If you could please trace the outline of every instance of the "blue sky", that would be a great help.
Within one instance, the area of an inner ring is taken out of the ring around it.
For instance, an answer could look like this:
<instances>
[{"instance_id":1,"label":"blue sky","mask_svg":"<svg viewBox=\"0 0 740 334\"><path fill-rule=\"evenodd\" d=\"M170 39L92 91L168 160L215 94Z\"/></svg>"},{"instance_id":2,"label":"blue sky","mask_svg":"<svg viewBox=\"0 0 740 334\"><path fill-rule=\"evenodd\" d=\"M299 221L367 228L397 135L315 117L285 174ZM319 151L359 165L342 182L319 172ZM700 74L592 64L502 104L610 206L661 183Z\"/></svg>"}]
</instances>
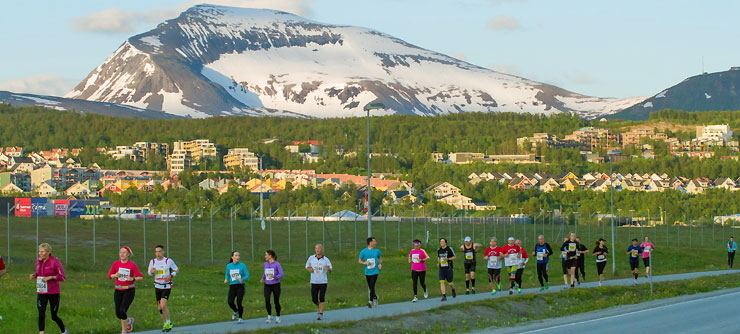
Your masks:
<instances>
[{"instance_id":1,"label":"blue sky","mask_svg":"<svg viewBox=\"0 0 740 334\"><path fill-rule=\"evenodd\" d=\"M740 2L726 1L643 0L639 1L531 0L378 0L365 1L341 0L220 0L216 1L168 0L133 0L121 1L99 0L6 0L0 15L0 26L4 32L0 38L0 89L50 94L64 94L110 55L127 37L148 30L192 4L205 2L250 7L272 8L291 11L321 22L369 27L396 36L416 45L450 55L478 65L552 84L577 92L597 96L621 97L651 95L688 77L700 73L703 56L706 72L722 71L740 64L740 23L737 18Z\"/></svg>"}]
</instances>

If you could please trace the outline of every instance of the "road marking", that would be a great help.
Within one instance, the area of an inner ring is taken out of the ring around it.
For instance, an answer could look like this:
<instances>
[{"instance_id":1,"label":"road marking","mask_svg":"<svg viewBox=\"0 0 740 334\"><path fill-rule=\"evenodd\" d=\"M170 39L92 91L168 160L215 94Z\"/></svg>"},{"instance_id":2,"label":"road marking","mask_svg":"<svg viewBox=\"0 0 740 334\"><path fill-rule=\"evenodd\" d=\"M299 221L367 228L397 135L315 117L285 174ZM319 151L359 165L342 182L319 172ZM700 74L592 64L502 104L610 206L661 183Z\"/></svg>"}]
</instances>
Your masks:
<instances>
[{"instance_id":1,"label":"road marking","mask_svg":"<svg viewBox=\"0 0 740 334\"><path fill-rule=\"evenodd\" d=\"M604 320L617 318L625 316L647 312L675 306L683 304L687 304L700 301L704 301L717 298L740 294L740 291L731 293L713 296L705 297L700 298L656 307L640 310L609 316L603 317L596 319L585 320L566 324L557 325L553 326L529 331L523 332L520 334L532 333L536 333L554 329L562 328L581 324L585 324Z\"/></svg>"}]
</instances>

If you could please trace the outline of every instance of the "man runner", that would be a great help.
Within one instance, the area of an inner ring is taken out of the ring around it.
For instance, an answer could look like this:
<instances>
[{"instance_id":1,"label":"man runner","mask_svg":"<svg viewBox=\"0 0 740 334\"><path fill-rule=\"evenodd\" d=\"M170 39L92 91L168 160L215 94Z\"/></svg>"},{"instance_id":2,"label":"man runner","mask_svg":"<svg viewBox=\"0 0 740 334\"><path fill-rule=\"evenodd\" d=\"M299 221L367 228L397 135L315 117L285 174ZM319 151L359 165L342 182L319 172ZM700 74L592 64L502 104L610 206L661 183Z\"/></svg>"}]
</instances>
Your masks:
<instances>
[{"instance_id":1,"label":"man runner","mask_svg":"<svg viewBox=\"0 0 740 334\"><path fill-rule=\"evenodd\" d=\"M440 287L440 291L442 295L441 301L443 302L447 300L446 293L446 285L449 285L453 299L456 297L456 292L453 281L453 262L456 258L455 254L451 247L448 247L447 239L441 238L439 242L440 247L437 251L438 261Z\"/></svg>"},{"instance_id":2,"label":"man runner","mask_svg":"<svg viewBox=\"0 0 740 334\"><path fill-rule=\"evenodd\" d=\"M328 284L328 275L333 269L332 265L328 257L324 256L324 248L322 244L316 244L314 247L315 254L310 256L307 261L305 267L307 271L311 273L310 277L312 302L317 306L317 320L322 320L325 307L325 296Z\"/></svg>"},{"instance_id":3,"label":"man runner","mask_svg":"<svg viewBox=\"0 0 740 334\"><path fill-rule=\"evenodd\" d=\"M554 253L549 243L545 242L545 238L544 235L539 235L537 239L537 244L535 245L534 252L537 262L537 274L538 280L541 286L540 291L547 289L549 289L549 284L548 269L549 257Z\"/></svg>"},{"instance_id":4,"label":"man runner","mask_svg":"<svg viewBox=\"0 0 740 334\"><path fill-rule=\"evenodd\" d=\"M481 244L472 242L472 238L467 235L464 239L464 243L460 246L460 250L463 252L464 258L463 264L464 264L465 279L466 289L466 294L475 294L475 281L476 261L477 263L476 255L477 251L483 246ZM470 287L472 282L472 288Z\"/></svg>"},{"instance_id":5,"label":"man runner","mask_svg":"<svg viewBox=\"0 0 740 334\"><path fill-rule=\"evenodd\" d=\"M149 262L148 269L148 274L154 277L155 296L159 312L163 322L162 332L170 332L174 327L170 318L170 312L167 305L169 299L174 277L177 273L179 269L173 260L165 256L164 246L158 245L154 247L155 257Z\"/></svg>"},{"instance_id":6,"label":"man runner","mask_svg":"<svg viewBox=\"0 0 740 334\"><path fill-rule=\"evenodd\" d=\"M522 260L522 248L515 244L515 238L510 236L507 240L507 245L503 246L501 250L503 254L504 258L504 265L508 272L510 283L509 295L513 295L513 289L516 283L516 273Z\"/></svg>"},{"instance_id":7,"label":"man runner","mask_svg":"<svg viewBox=\"0 0 740 334\"><path fill-rule=\"evenodd\" d=\"M576 242L578 242L578 250L577 254L578 258L578 265L576 273L576 278L577 284L579 284L586 281L585 265L586 259L585 261L585 256L589 251L586 245L580 241L580 237L576 237ZM580 272L580 279L579 276L579 270Z\"/></svg>"},{"instance_id":8,"label":"man runner","mask_svg":"<svg viewBox=\"0 0 740 334\"><path fill-rule=\"evenodd\" d=\"M497 241L495 237L492 237L489 242L489 246L484 251L484 257L487 262L487 270L488 276L489 286L492 296L496 294L498 290L501 290L500 279L502 256L500 249L497 244Z\"/></svg>"},{"instance_id":9,"label":"man runner","mask_svg":"<svg viewBox=\"0 0 740 334\"><path fill-rule=\"evenodd\" d=\"M529 256L526 250L522 245L522 241L518 238L514 243L521 248L521 260L515 274L515 281L517 285L517 291L520 295L522 293L523 279L523 273L526 266L529 260Z\"/></svg>"},{"instance_id":10,"label":"man runner","mask_svg":"<svg viewBox=\"0 0 740 334\"><path fill-rule=\"evenodd\" d=\"M366 239L367 247L360 252L358 262L364 265L364 275L365 275L369 291L369 295L368 308L372 308L378 306L378 299L375 288L379 275L380 271L382 268L381 251L375 247L377 247L377 241L373 236Z\"/></svg>"},{"instance_id":11,"label":"man runner","mask_svg":"<svg viewBox=\"0 0 740 334\"><path fill-rule=\"evenodd\" d=\"M731 236L728 241L726 247L727 245L728 261L728 269L732 269L734 264L734 260L735 254L737 250L737 244L733 236ZM2 276L2 268L0 268L0 276ZM0 262L2 260L1 256L0 258Z\"/></svg>"},{"instance_id":12,"label":"man runner","mask_svg":"<svg viewBox=\"0 0 740 334\"><path fill-rule=\"evenodd\" d=\"M627 249L627 253L629 258L630 268L633 274L634 280L633 285L636 285L639 275L639 261L640 253L642 253L642 250L638 243L638 239L634 238L632 241L631 245L629 245Z\"/></svg>"}]
</instances>

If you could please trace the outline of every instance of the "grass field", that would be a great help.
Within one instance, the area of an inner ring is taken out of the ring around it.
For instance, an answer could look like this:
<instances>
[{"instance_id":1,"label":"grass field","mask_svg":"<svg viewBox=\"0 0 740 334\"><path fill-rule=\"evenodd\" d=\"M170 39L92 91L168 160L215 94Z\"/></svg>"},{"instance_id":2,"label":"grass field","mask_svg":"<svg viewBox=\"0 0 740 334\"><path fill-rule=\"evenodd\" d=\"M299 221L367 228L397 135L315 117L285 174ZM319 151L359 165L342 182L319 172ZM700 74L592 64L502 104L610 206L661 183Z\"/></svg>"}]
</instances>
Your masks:
<instances>
[{"instance_id":1,"label":"grass field","mask_svg":"<svg viewBox=\"0 0 740 334\"><path fill-rule=\"evenodd\" d=\"M254 274L260 275L262 252L270 246L270 227L272 231L272 248L276 250L287 274L283 282L283 313L313 312L308 289L308 274L303 268L307 254L315 242L324 242L335 267L327 296L329 309L363 305L366 295L361 270L354 257L364 244L367 227L365 222L268 222L264 232L257 221L235 220L234 225L234 245ZM188 221L168 222L152 221L146 222L146 253L144 249L144 222L120 221L120 244L129 245L134 249L134 260L142 266L151 255L153 246L160 243L168 246L169 255L182 267L171 300L174 323L180 325L226 320L229 316L222 270L232 248L230 220L214 219L212 245L210 219L197 219L190 222L190 243L188 237ZM39 222L39 241L52 243L55 255L61 258L67 268L67 281L63 285L61 316L74 333L111 333L118 329L113 309L111 284L105 277L108 266L116 259L119 234L117 220L84 221L70 220L67 226L69 248L65 250L65 223L57 218L41 218ZM575 226L539 224L508 224L503 221L457 220L373 223L373 233L379 240L386 261L378 285L381 303L409 300L411 296L411 285L404 255L413 237L435 244L438 237L448 237L456 246L466 234L481 242L491 235L503 239L510 235L523 239L527 249L531 249L536 235L544 233L553 244L569 231L577 231L591 249L598 236L610 240L610 229L607 224L585 223ZM656 274L720 269L725 267L724 242L734 229L708 226L691 228L673 226L652 228L615 228L617 273L607 277L627 277L628 265L623 251L631 238L649 234L656 245L654 264ZM33 283L26 278L33 268L36 240L36 219L10 217L11 252L7 275L0 280L3 297L0 301L0 332L25 333L34 331L36 314ZM151 286L148 279L137 291L137 298L129 313L137 319L138 329L160 327ZM245 301L248 317L262 317L264 313L261 291L257 278L248 283ZM7 258L8 223L3 218L0 222L0 251ZM534 269L529 267L525 273L525 288L537 284ZM478 290L485 286L485 267L481 258L478 267ZM553 284L562 282L558 262L550 269ZM456 284L464 288L462 266L456 266ZM595 277L595 267L590 260L586 268L589 280ZM430 279L430 290L435 297L438 293L434 280ZM429 245L428 251L437 247Z\"/></svg>"}]
</instances>

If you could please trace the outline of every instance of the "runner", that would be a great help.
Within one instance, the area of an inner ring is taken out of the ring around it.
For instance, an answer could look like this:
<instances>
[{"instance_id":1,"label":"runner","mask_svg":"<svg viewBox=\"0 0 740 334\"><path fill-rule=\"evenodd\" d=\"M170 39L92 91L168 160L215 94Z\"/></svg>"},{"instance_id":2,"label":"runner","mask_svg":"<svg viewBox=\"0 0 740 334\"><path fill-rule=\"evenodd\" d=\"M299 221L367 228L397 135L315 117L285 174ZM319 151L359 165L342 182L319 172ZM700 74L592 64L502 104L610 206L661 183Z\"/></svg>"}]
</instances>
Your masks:
<instances>
[{"instance_id":1,"label":"runner","mask_svg":"<svg viewBox=\"0 0 740 334\"><path fill-rule=\"evenodd\" d=\"M589 251L586 245L582 243L579 237L576 237L576 242L578 242L578 250L577 254L578 258L578 267L576 273L576 281L580 286L581 281L586 282L585 265L585 256ZM580 272L580 279L579 276L579 270Z\"/></svg>"},{"instance_id":2,"label":"runner","mask_svg":"<svg viewBox=\"0 0 740 334\"><path fill-rule=\"evenodd\" d=\"M173 260L165 256L164 246L158 245L154 247L155 257L149 262L147 274L154 277L155 297L160 315L164 323L162 329L163 332L168 332L172 330L174 326L171 321L170 316L170 312L167 305L172 287L173 283L173 279L176 275L179 269Z\"/></svg>"},{"instance_id":3,"label":"runner","mask_svg":"<svg viewBox=\"0 0 740 334\"><path fill-rule=\"evenodd\" d=\"M599 286L602 286L603 278L604 277L603 273L607 263L608 248L607 248L605 239L601 238L596 242L596 244L592 254L596 257L597 275L599 279Z\"/></svg>"},{"instance_id":4,"label":"runner","mask_svg":"<svg viewBox=\"0 0 740 334\"><path fill-rule=\"evenodd\" d=\"M731 236L727 244L728 260L728 266L731 270L732 269L734 264L734 260L735 254L737 250L737 244L735 241L733 236ZM0 268L0 275L1 277L3 272L2 269L4 268ZM0 262L2 260L1 256L0 258Z\"/></svg>"},{"instance_id":5,"label":"runner","mask_svg":"<svg viewBox=\"0 0 740 334\"><path fill-rule=\"evenodd\" d=\"M517 291L520 295L522 292L522 283L523 273L526 266L529 260L528 254L526 250L522 245L522 241L518 239L514 243L521 248L521 260L515 274L515 281L517 284Z\"/></svg>"},{"instance_id":6,"label":"runner","mask_svg":"<svg viewBox=\"0 0 740 334\"><path fill-rule=\"evenodd\" d=\"M4 260L2 256L0 256L0 277L2 277L6 272L6 266Z\"/></svg>"},{"instance_id":7,"label":"runner","mask_svg":"<svg viewBox=\"0 0 740 334\"><path fill-rule=\"evenodd\" d=\"M439 242L441 247L437 250L439 274L438 275L440 283L440 291L442 295L441 301L443 302L447 300L446 293L446 285L450 285L452 298L456 298L456 292L453 281L453 262L456 258L455 254L451 247L448 247L447 239L441 238Z\"/></svg>"},{"instance_id":8,"label":"runner","mask_svg":"<svg viewBox=\"0 0 740 334\"><path fill-rule=\"evenodd\" d=\"M428 298L428 292L425 281L426 271L426 262L429 257L426 251L421 248L421 241L417 239L412 241L413 248L408 255L408 261L411 265L411 272L413 292L414 296L412 302L418 301L417 295L418 289L418 282L420 282L424 293L424 299Z\"/></svg>"},{"instance_id":9,"label":"runner","mask_svg":"<svg viewBox=\"0 0 740 334\"><path fill-rule=\"evenodd\" d=\"M245 282L249 280L250 274L246 264L240 262L240 253L237 251L232 251L231 254L230 259L225 268L224 278L224 283L229 285L229 289L227 298L227 302L232 312L232 320L236 320L238 323L242 323L244 309L242 303L245 292Z\"/></svg>"},{"instance_id":10,"label":"runner","mask_svg":"<svg viewBox=\"0 0 740 334\"><path fill-rule=\"evenodd\" d=\"M267 315L266 323L270 323L273 321L272 314L272 306L270 300L272 295L274 300L276 315L274 320L277 325L281 322L280 318L281 312L280 298L281 290L281 280L284 276L284 272L280 264L277 260L276 253L272 250L265 250L265 262L263 266L264 272L260 280L264 285L263 290Z\"/></svg>"},{"instance_id":11,"label":"runner","mask_svg":"<svg viewBox=\"0 0 740 334\"><path fill-rule=\"evenodd\" d=\"M369 295L368 308L372 308L378 306L378 299L375 288L379 275L381 269L382 271L382 266L381 251L375 247L377 246L377 241L373 236L366 239L367 244L367 248L363 249L359 254L359 263L364 265L364 275L365 275L369 291Z\"/></svg>"},{"instance_id":12,"label":"runner","mask_svg":"<svg viewBox=\"0 0 740 334\"><path fill-rule=\"evenodd\" d=\"M646 276L649 277L651 276L651 257L652 253L655 248L654 244L649 241L649 237L645 235L644 240L640 245L641 250L642 248L642 257L643 263L646 269Z\"/></svg>"},{"instance_id":13,"label":"runner","mask_svg":"<svg viewBox=\"0 0 740 334\"><path fill-rule=\"evenodd\" d=\"M538 280L541 286L540 291L544 290L549 289L549 284L548 269L549 257L554 253L549 243L545 242L545 238L544 235L539 235L537 239L537 243L534 249L534 254L536 255L537 265L537 272Z\"/></svg>"},{"instance_id":14,"label":"runner","mask_svg":"<svg viewBox=\"0 0 740 334\"><path fill-rule=\"evenodd\" d=\"M315 254L310 256L307 261L305 266L306 270L311 273L310 277L312 301L317 307L317 320L322 320L325 307L325 296L328 284L328 275L333 269L332 265L328 257L324 256L324 248L322 244L316 244L314 247Z\"/></svg>"},{"instance_id":15,"label":"runner","mask_svg":"<svg viewBox=\"0 0 740 334\"><path fill-rule=\"evenodd\" d=\"M112 263L108 273L108 277L115 280L114 285L115 290L114 295L114 300L116 316L120 321L122 333L128 333L133 332L134 322L134 317L128 317L127 312L134 300L135 296L135 282L143 279L143 275L140 271L138 267L130 258L133 254L131 248L127 246L124 246L119 249L119 260Z\"/></svg>"},{"instance_id":16,"label":"runner","mask_svg":"<svg viewBox=\"0 0 740 334\"><path fill-rule=\"evenodd\" d=\"M570 280L570 282L566 281L566 287L569 284L571 288L574 288L576 283L576 272L578 264L578 254L579 244L576 240L576 233L571 232L568 238L561 247L561 251L565 252L566 266Z\"/></svg>"},{"instance_id":17,"label":"runner","mask_svg":"<svg viewBox=\"0 0 740 334\"><path fill-rule=\"evenodd\" d=\"M56 323L63 334L68 333L62 320L58 315L60 304L60 282L65 281L65 275L63 266L59 259L52 255L52 247L47 243L41 243L38 248L38 257L35 264L35 272L29 275L29 278L36 281L38 320L39 333L45 333L45 321L47 304L50 305L51 318Z\"/></svg>"},{"instance_id":18,"label":"runner","mask_svg":"<svg viewBox=\"0 0 740 334\"><path fill-rule=\"evenodd\" d=\"M483 246L479 243L473 243L471 237L467 236L464 239L464 243L460 246L460 250L463 252L464 258L463 262L464 266L465 277L466 291L466 295L471 293L475 294L475 275L477 259L476 260L477 251ZM472 290L471 287L471 282L472 284Z\"/></svg>"},{"instance_id":19,"label":"runner","mask_svg":"<svg viewBox=\"0 0 740 334\"><path fill-rule=\"evenodd\" d=\"M509 294L512 295L513 293L513 289L516 283L516 273L522 260L522 251L521 247L517 246L513 237L509 237L507 240L507 245L501 247L501 252L504 258L504 265L508 271L509 278L510 282Z\"/></svg>"},{"instance_id":20,"label":"runner","mask_svg":"<svg viewBox=\"0 0 740 334\"><path fill-rule=\"evenodd\" d=\"M498 247L496 238L492 237L489 242L489 246L484 251L484 257L487 262L487 270L488 276L489 286L492 296L496 294L498 290L501 290L500 282L501 264L501 260L502 254L499 247Z\"/></svg>"},{"instance_id":21,"label":"runner","mask_svg":"<svg viewBox=\"0 0 740 334\"><path fill-rule=\"evenodd\" d=\"M627 254L629 255L630 268L633 274L634 280L633 285L636 285L639 275L639 257L642 250L638 243L638 240L636 239L632 239L632 243L628 246L627 250Z\"/></svg>"},{"instance_id":22,"label":"runner","mask_svg":"<svg viewBox=\"0 0 740 334\"><path fill-rule=\"evenodd\" d=\"M569 276L568 267L567 252L565 251L561 248L560 257L561 261L562 273L563 273L564 285L567 288L569 285ZM568 238L566 237L564 238L563 239L563 243L567 242Z\"/></svg>"}]
</instances>

